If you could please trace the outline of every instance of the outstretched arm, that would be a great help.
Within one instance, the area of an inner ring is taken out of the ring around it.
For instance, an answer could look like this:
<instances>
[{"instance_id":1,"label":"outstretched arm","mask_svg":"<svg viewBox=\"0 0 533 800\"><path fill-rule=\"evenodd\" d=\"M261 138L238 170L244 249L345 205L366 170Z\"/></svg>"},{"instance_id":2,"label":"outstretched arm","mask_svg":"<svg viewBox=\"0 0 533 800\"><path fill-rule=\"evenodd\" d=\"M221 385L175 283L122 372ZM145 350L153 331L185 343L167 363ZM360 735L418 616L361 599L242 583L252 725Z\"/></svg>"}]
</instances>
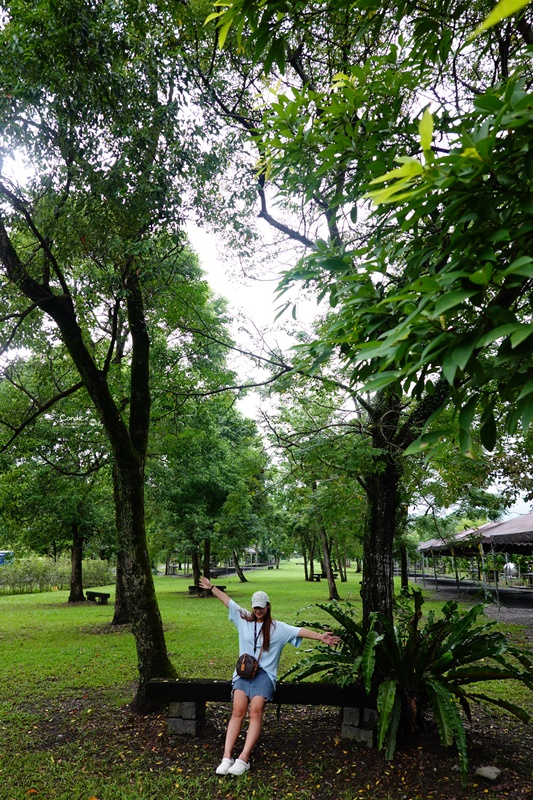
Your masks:
<instances>
[{"instance_id":1,"label":"outstretched arm","mask_svg":"<svg viewBox=\"0 0 533 800\"><path fill-rule=\"evenodd\" d=\"M331 632L319 633L302 627L299 631L298 636L302 638L309 639L318 640L327 645L332 646L336 646L340 641L340 637L335 635Z\"/></svg>"},{"instance_id":2,"label":"outstretched arm","mask_svg":"<svg viewBox=\"0 0 533 800\"><path fill-rule=\"evenodd\" d=\"M210 580L202 576L199 581L200 587L206 590L211 590L214 596L218 599L227 607L229 606L230 598L227 594L220 590L212 584Z\"/></svg>"}]
</instances>

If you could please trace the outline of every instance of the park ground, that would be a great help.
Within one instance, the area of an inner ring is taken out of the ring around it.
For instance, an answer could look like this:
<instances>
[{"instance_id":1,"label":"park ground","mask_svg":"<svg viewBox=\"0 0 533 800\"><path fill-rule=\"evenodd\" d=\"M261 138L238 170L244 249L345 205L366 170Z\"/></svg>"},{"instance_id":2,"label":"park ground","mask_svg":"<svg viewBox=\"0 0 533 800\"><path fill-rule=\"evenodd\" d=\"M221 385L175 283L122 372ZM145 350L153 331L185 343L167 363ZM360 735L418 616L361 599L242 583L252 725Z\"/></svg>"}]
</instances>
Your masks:
<instances>
[{"instance_id":1,"label":"park ground","mask_svg":"<svg viewBox=\"0 0 533 800\"><path fill-rule=\"evenodd\" d=\"M135 661L132 637L127 628L111 629L112 608L83 604L68 607L65 593L59 593L0 598L0 800L130 800L144 798L154 800L262 800L278 798L297 800L477 800L481 798L533 798L533 729L513 719L478 711L467 727L471 770L466 786L461 786L454 749L442 748L431 725L418 739L401 743L393 762L385 761L382 753L361 749L340 738L339 710L317 707L268 708L263 734L254 754L250 772L242 778L219 778L213 773L221 754L230 705L209 704L205 730L192 740L167 735L165 712L140 717L130 706L135 689ZM235 636L222 607L213 599L188 598L185 580L158 577L157 585L170 653L183 677L227 677L235 656ZM280 610L279 617L296 624L313 616L310 611L296 613L307 604L324 600L325 584L306 585L294 565L283 565L279 573L254 573L246 586L229 579L227 589L242 606L256 588L266 588ZM490 609L516 642L533 646L533 609ZM496 765L502 773L496 785L475 777L476 766ZM359 577L352 572L348 584L340 585L341 594L355 598ZM533 711L532 698L525 698L525 705ZM287 651L286 668L294 656ZM449 599L440 591L438 601Z\"/></svg>"}]
</instances>

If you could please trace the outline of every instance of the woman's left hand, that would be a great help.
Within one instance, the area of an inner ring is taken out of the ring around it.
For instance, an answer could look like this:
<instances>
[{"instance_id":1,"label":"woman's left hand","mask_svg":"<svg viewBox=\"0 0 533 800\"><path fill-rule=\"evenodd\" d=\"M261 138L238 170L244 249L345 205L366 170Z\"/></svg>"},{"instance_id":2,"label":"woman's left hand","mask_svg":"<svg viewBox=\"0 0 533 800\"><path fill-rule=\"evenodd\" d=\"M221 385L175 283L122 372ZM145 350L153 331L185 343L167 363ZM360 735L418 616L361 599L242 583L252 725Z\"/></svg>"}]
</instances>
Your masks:
<instances>
[{"instance_id":1,"label":"woman's left hand","mask_svg":"<svg viewBox=\"0 0 533 800\"><path fill-rule=\"evenodd\" d=\"M325 632L327 633L322 634L321 639L323 643L332 646L336 646L340 641L340 637L330 632Z\"/></svg>"}]
</instances>

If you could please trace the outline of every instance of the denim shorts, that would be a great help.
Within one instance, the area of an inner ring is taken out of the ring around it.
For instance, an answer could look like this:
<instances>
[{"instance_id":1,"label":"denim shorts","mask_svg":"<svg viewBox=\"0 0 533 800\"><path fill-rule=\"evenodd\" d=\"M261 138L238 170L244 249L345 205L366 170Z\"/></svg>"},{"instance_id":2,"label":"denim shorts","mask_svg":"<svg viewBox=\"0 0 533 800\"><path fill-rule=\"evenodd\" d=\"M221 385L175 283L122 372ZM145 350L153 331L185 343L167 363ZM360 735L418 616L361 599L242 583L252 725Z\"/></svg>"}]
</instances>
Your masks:
<instances>
[{"instance_id":1,"label":"denim shorts","mask_svg":"<svg viewBox=\"0 0 533 800\"><path fill-rule=\"evenodd\" d=\"M233 698L233 692L237 689L245 692L246 696L250 699L256 696L263 696L267 701L271 701L274 695L275 687L271 679L263 668L259 667L257 674L253 679L249 679L238 677L232 682L232 700Z\"/></svg>"}]
</instances>

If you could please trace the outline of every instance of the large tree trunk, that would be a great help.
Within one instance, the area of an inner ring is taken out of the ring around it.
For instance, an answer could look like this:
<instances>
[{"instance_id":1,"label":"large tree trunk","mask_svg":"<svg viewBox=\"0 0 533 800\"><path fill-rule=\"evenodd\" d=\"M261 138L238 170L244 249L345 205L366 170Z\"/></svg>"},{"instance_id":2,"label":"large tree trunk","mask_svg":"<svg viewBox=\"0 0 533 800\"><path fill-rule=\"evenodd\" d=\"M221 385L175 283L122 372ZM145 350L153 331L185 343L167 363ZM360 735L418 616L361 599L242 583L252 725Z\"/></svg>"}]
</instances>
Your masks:
<instances>
[{"instance_id":1,"label":"large tree trunk","mask_svg":"<svg viewBox=\"0 0 533 800\"><path fill-rule=\"evenodd\" d=\"M377 396L374 405L366 407L370 417L372 445L379 456L375 459L372 472L363 480L367 499L367 507L363 543L363 576L361 592L363 604L363 624L368 629L371 612L380 612L392 621L393 613L393 544L396 535L404 530L407 513L406 499L403 492L403 453L416 438L424 424L449 396L449 386L442 379L436 386L432 395L419 402L405 418L400 398L393 393L384 393Z\"/></svg>"},{"instance_id":2,"label":"large tree trunk","mask_svg":"<svg viewBox=\"0 0 533 800\"><path fill-rule=\"evenodd\" d=\"M383 470L377 469L366 479L366 486L368 503L363 542L363 576L361 588L361 594L363 605L363 623L365 628L369 627L371 612L381 612L392 621L393 607L393 559L392 554L394 538L396 530L396 513L400 475L397 463L391 462L385 464Z\"/></svg>"},{"instance_id":3,"label":"large tree trunk","mask_svg":"<svg viewBox=\"0 0 533 800\"><path fill-rule=\"evenodd\" d=\"M131 619L128 607L124 588L125 584L124 575L124 567L125 559L120 553L120 547L117 556L117 561L115 587L115 594L114 615L111 624L115 626L130 624ZM117 487L115 487L115 511L118 503Z\"/></svg>"},{"instance_id":4,"label":"large tree trunk","mask_svg":"<svg viewBox=\"0 0 533 800\"><path fill-rule=\"evenodd\" d=\"M149 679L156 676L171 677L175 676L175 671L168 657L164 638L163 627L156 596L147 545L144 510L144 472L141 465L115 465L115 488L117 532L122 545L120 549L123 559L122 586L136 644L139 674L139 684L135 704L141 710L146 704L146 684Z\"/></svg>"},{"instance_id":5,"label":"large tree trunk","mask_svg":"<svg viewBox=\"0 0 533 800\"><path fill-rule=\"evenodd\" d=\"M397 395L384 393L376 397L375 403L370 410L372 444L378 454L374 459L373 468L364 481L367 498L367 509L363 540L363 577L361 587L363 610L363 625L366 630L370 625L370 615L374 612L379 612L389 619L393 619L393 542L398 529L399 514L402 508L400 494L403 448L398 448L397 441L401 412L400 400Z\"/></svg>"},{"instance_id":6,"label":"large tree trunk","mask_svg":"<svg viewBox=\"0 0 533 800\"><path fill-rule=\"evenodd\" d=\"M80 531L79 523L74 522L72 526L72 535L73 539L71 553L71 569L70 592L68 600L69 603L78 602L84 600L82 573L83 541L83 537Z\"/></svg>"}]
</instances>

